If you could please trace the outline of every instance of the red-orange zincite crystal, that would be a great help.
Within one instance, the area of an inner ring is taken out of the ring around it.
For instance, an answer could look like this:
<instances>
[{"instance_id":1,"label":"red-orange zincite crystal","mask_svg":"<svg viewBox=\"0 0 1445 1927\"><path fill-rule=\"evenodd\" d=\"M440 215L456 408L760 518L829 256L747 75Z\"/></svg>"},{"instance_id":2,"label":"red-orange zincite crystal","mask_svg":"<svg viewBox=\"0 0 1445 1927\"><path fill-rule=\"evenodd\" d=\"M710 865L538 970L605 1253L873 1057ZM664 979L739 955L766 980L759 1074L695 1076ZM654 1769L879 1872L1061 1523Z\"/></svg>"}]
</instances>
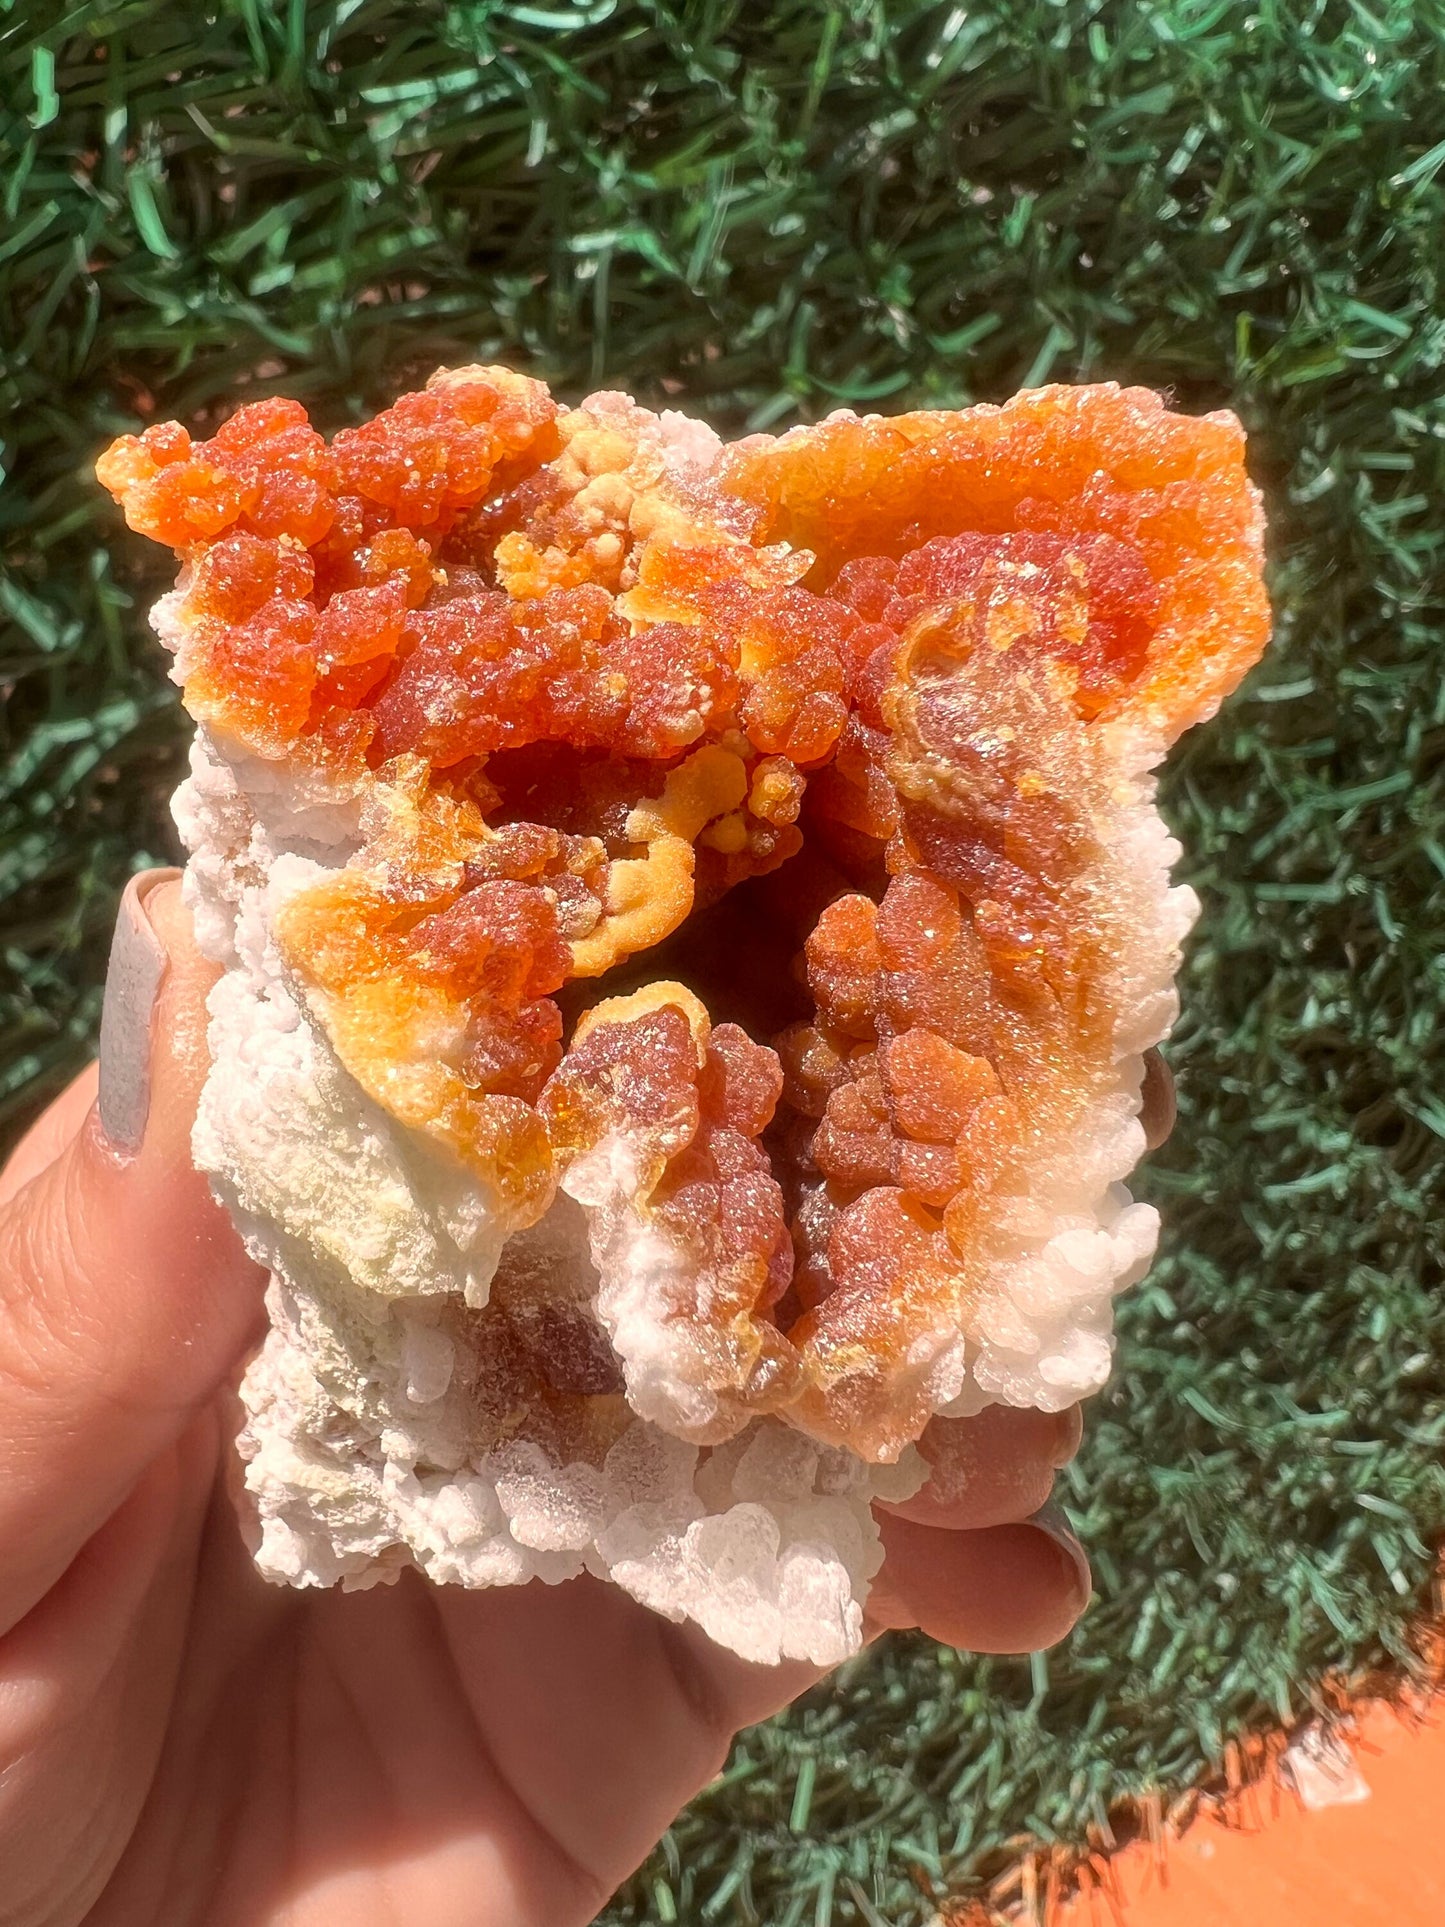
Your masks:
<instances>
[{"instance_id":1,"label":"red-orange zincite crystal","mask_svg":"<svg viewBox=\"0 0 1445 1927\"><path fill-rule=\"evenodd\" d=\"M355 854L286 904L276 933L342 1061L373 1099L477 1174L510 1226L534 1223L567 1175L611 1142L628 1146L630 1192L615 1208L685 1259L696 1289L667 1311L714 1413L676 1427L706 1441L770 1411L873 1457L895 1456L939 1401L936 1360L950 1330L987 1311L999 1238L1028 1247L1031 1201L1055 1182L1057 1147L1107 1110L1130 1027L1132 907L1119 853L1144 774L1183 727L1210 714L1265 645L1260 516L1233 417L1184 418L1141 390L1051 387L994 407L829 423L720 450L703 433L612 395L560 410L542 385L500 368L448 372L327 445L294 401L246 405L206 442L169 423L117 441L97 466L133 528L177 550L184 572L169 622L188 708L227 756L283 764L359 814ZM685 988L645 966L699 914L725 917L715 952ZM773 872L808 915L794 980L773 967L776 903L756 881ZM716 998L792 1001L793 1018L759 1036L707 1015Z\"/></svg>"}]
</instances>

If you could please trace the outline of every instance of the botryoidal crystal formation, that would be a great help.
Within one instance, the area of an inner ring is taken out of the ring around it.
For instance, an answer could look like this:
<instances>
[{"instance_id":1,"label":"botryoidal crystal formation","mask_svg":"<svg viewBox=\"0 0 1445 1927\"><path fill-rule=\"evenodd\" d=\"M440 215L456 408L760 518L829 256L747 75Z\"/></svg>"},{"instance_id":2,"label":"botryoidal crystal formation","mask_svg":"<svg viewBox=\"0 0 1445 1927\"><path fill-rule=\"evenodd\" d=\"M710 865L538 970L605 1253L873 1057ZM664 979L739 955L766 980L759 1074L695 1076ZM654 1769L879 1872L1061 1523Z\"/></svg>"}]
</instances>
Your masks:
<instances>
[{"instance_id":1,"label":"botryoidal crystal formation","mask_svg":"<svg viewBox=\"0 0 1445 1927\"><path fill-rule=\"evenodd\" d=\"M133 528L176 550L181 575L153 613L197 729L190 776L175 799L199 944L221 966L194 1154L270 1276L270 1335L243 1382L248 1525L262 1571L290 1584L369 1586L414 1564L436 1581L482 1586L595 1572L751 1658L834 1662L856 1649L879 1548L870 1502L916 1490L924 1425L996 1402L1060 1409L1099 1388L1110 1366L1111 1297L1148 1264L1157 1220L1122 1184L1141 1153L1141 1059L1173 1022L1180 945L1198 906L1168 875L1177 850L1155 808L1153 772L1180 731L1210 716L1265 646L1261 516L1233 416L1181 417L1140 389L1047 387L997 407L827 422L725 445L702 423L604 392L569 410L522 374L480 366L449 371L327 444L294 401L244 405L206 442L169 423L114 443L97 469Z\"/></svg>"}]
</instances>

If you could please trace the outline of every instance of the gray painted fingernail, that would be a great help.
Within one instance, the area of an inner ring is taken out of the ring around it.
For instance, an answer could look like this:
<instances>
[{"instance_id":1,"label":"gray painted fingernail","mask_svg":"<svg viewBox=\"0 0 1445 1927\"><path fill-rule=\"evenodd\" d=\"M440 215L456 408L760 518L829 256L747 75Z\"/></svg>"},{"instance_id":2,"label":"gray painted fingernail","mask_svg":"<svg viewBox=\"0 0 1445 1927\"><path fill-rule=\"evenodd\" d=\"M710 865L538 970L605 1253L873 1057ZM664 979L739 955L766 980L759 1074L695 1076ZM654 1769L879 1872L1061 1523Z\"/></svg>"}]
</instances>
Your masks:
<instances>
[{"instance_id":1,"label":"gray painted fingernail","mask_svg":"<svg viewBox=\"0 0 1445 1927\"><path fill-rule=\"evenodd\" d=\"M1059 1504L1051 1499L1024 1522L1046 1534L1073 1564L1079 1610L1087 1603L1092 1593L1092 1574L1087 1554Z\"/></svg>"},{"instance_id":2,"label":"gray painted fingernail","mask_svg":"<svg viewBox=\"0 0 1445 1927\"><path fill-rule=\"evenodd\" d=\"M167 954L146 913L145 900L158 884L180 875L175 869L157 869L132 877L122 896L113 937L104 992L99 1048L98 1104L101 1126L112 1145L129 1154L137 1150L143 1138L150 1105L151 1018L167 964Z\"/></svg>"}]
</instances>

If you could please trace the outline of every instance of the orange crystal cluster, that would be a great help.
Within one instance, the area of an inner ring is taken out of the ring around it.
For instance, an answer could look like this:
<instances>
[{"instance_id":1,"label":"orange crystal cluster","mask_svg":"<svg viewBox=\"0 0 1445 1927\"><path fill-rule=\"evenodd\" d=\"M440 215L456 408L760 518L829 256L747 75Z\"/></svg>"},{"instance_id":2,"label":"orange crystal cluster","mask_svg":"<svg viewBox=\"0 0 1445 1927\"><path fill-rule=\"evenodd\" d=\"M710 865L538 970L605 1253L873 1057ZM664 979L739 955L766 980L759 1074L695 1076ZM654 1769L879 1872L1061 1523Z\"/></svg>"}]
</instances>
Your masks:
<instances>
[{"instance_id":1,"label":"orange crystal cluster","mask_svg":"<svg viewBox=\"0 0 1445 1927\"><path fill-rule=\"evenodd\" d=\"M633 1148L633 1210L694 1267L693 1303L677 1311L719 1415L696 1435L717 1438L770 1411L873 1457L894 1456L929 1416L919 1340L968 1317L1000 1216L1016 1219L1042 1156L1114 1075L1113 970L1129 939L1108 899L1098 827L1130 781L1239 680L1267 639L1260 519L1232 416L1177 417L1143 390L1048 388L997 407L828 423L723 449L614 395L562 410L539 383L495 367L453 370L328 445L291 401L246 405L204 443L172 423L117 441L97 468L134 528L175 549L184 568L172 622L187 706L228 757L287 765L359 809L358 853L285 906L277 935L342 1061L377 1102L475 1171L511 1228L536 1222L569 1169L612 1137ZM691 988L657 982L575 1016L575 985L619 971L729 892L796 859L802 897L824 901L798 964L811 1014L766 1040L710 1019Z\"/></svg>"}]
</instances>

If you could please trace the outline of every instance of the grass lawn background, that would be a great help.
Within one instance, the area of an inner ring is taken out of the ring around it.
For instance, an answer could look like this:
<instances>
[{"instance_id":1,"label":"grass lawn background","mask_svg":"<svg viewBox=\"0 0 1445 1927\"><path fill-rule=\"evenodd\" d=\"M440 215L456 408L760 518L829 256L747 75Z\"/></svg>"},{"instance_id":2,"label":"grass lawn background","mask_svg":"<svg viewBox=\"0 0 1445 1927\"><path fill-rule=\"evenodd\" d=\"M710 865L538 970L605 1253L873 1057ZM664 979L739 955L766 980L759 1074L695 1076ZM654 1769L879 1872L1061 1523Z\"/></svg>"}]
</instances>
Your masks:
<instances>
[{"instance_id":1,"label":"grass lawn background","mask_svg":"<svg viewBox=\"0 0 1445 1927\"><path fill-rule=\"evenodd\" d=\"M991 0L972 6L617 0L508 6L400 0L123 0L64 11L22 0L0 19L0 619L0 1107L13 1132L89 1051L114 899L129 869L173 854L165 800L183 765L185 729L143 616L162 571L99 495L89 465L108 436L164 414L205 425L241 397L280 390L337 427L447 360L504 358L549 378L569 400L605 383L704 412L726 433L859 409L994 400L1029 382L1118 377L1167 389L1181 408L1236 407L1267 499L1278 642L1224 716L1175 755L1163 795L1204 903L1173 1046L1182 1122L1142 1183L1167 1218L1163 1257L1122 1310L1119 1367L1063 1493L1096 1560L1097 1600L1077 1636L1047 1661L979 1662L918 1640L894 1639L785 1718L749 1735L606 1920L913 1927L1005 1865L1021 1834L1079 1842L1127 1795L1176 1792L1215 1768L1231 1735L1304 1710L1322 1673L1403 1659L1445 1516L1444 1096L1438 1035L1445 982L1445 7L1436 0Z\"/></svg>"}]
</instances>

